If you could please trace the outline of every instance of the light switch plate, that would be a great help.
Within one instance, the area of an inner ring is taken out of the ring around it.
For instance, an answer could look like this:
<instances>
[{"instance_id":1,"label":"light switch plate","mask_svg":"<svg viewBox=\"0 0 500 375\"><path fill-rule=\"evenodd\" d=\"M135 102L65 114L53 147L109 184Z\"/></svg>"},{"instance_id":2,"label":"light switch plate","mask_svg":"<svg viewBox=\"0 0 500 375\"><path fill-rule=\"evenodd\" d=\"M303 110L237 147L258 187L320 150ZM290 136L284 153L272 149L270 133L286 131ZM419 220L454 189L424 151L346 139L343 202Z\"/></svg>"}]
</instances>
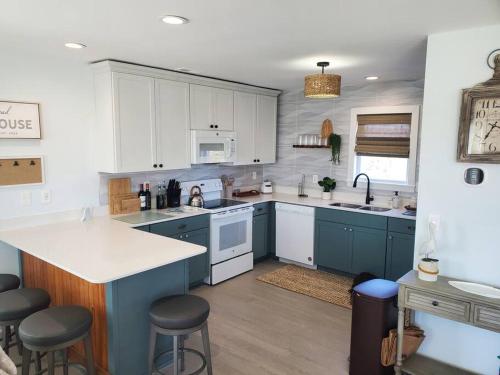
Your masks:
<instances>
[{"instance_id":1,"label":"light switch plate","mask_svg":"<svg viewBox=\"0 0 500 375\"><path fill-rule=\"evenodd\" d=\"M51 202L51 194L50 190L41 190L41 203L46 204L47 204Z\"/></svg>"},{"instance_id":2,"label":"light switch plate","mask_svg":"<svg viewBox=\"0 0 500 375\"><path fill-rule=\"evenodd\" d=\"M252 179L255 180L257 179L257 173L258 172L254 171L252 173Z\"/></svg>"},{"instance_id":3,"label":"light switch plate","mask_svg":"<svg viewBox=\"0 0 500 375\"><path fill-rule=\"evenodd\" d=\"M317 174L313 174L315 175L312 175L312 180L313 184L317 184L319 179L319 176Z\"/></svg>"}]
</instances>

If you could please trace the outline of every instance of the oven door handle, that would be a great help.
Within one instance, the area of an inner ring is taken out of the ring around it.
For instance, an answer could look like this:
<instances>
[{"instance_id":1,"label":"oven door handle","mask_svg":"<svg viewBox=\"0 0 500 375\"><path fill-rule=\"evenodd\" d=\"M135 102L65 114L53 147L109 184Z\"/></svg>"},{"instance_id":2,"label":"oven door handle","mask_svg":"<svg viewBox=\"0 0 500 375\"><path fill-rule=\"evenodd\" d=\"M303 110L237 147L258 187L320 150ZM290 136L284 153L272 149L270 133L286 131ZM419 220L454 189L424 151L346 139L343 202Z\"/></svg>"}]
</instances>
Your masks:
<instances>
[{"instance_id":1,"label":"oven door handle","mask_svg":"<svg viewBox=\"0 0 500 375\"><path fill-rule=\"evenodd\" d=\"M218 213L211 215L212 219L216 220L223 219L236 216L241 216L247 214L251 214L254 209L253 207L248 207L248 208L244 210L245 211L241 210L230 211L226 213Z\"/></svg>"}]
</instances>

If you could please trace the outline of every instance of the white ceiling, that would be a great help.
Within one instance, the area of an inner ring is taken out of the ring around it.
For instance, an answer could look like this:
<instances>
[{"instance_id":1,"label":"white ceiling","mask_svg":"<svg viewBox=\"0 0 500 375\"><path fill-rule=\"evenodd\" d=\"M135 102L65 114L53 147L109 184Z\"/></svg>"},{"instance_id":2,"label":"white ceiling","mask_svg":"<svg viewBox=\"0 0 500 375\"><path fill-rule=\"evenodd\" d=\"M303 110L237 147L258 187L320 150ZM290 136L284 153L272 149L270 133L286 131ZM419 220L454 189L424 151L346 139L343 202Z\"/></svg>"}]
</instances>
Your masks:
<instances>
[{"instance_id":1,"label":"white ceiling","mask_svg":"<svg viewBox=\"0 0 500 375\"><path fill-rule=\"evenodd\" d=\"M342 75L344 86L362 83L365 75L379 75L384 80L403 80L423 78L425 65L425 43L427 34L500 23L500 0L234 0L3 0L0 7L0 55L10 53L48 54L58 59L72 54L86 63L108 58L173 69L187 67L199 74L281 89L302 87L304 75L316 71L315 63L320 60L331 61L335 72ZM159 19L165 14L175 14L190 18L188 25L174 26L163 24ZM67 41L81 42L89 46L83 50L70 50L62 46Z\"/></svg>"}]
</instances>

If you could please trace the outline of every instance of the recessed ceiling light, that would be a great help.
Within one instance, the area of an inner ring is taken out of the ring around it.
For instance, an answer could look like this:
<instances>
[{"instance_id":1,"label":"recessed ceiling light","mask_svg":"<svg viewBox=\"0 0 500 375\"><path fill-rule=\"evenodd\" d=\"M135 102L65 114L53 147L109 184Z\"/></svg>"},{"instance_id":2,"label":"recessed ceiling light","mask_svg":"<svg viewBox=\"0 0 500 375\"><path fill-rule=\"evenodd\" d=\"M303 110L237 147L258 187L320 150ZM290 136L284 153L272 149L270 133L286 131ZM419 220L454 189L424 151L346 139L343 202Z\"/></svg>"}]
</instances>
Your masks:
<instances>
[{"instance_id":1,"label":"recessed ceiling light","mask_svg":"<svg viewBox=\"0 0 500 375\"><path fill-rule=\"evenodd\" d=\"M87 47L87 46L81 43L69 42L67 43L65 43L65 45L67 48L78 49L82 49Z\"/></svg>"},{"instance_id":2,"label":"recessed ceiling light","mask_svg":"<svg viewBox=\"0 0 500 375\"><path fill-rule=\"evenodd\" d=\"M166 15L162 17L162 21L165 23L172 25L179 25L188 23L189 21L188 19L180 16L172 15Z\"/></svg>"},{"instance_id":3,"label":"recessed ceiling light","mask_svg":"<svg viewBox=\"0 0 500 375\"><path fill-rule=\"evenodd\" d=\"M365 79L368 80L377 80L380 78L377 76L366 76Z\"/></svg>"}]
</instances>

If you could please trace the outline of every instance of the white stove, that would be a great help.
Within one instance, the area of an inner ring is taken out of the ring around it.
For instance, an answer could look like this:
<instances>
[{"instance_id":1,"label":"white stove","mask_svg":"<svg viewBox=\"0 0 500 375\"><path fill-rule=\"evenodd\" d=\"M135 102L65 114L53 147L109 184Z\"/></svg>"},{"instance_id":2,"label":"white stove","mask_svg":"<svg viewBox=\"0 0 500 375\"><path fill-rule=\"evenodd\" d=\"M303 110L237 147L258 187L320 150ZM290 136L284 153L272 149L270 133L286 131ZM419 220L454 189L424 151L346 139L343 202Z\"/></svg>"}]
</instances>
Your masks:
<instances>
[{"instance_id":1,"label":"white stove","mask_svg":"<svg viewBox=\"0 0 500 375\"><path fill-rule=\"evenodd\" d=\"M200 186L204 199L204 207L210 214L210 275L204 282L213 285L253 269L252 236L253 207L251 203L222 198L223 187L221 179L212 179L186 182L181 183L181 202L187 204L191 187Z\"/></svg>"}]
</instances>

